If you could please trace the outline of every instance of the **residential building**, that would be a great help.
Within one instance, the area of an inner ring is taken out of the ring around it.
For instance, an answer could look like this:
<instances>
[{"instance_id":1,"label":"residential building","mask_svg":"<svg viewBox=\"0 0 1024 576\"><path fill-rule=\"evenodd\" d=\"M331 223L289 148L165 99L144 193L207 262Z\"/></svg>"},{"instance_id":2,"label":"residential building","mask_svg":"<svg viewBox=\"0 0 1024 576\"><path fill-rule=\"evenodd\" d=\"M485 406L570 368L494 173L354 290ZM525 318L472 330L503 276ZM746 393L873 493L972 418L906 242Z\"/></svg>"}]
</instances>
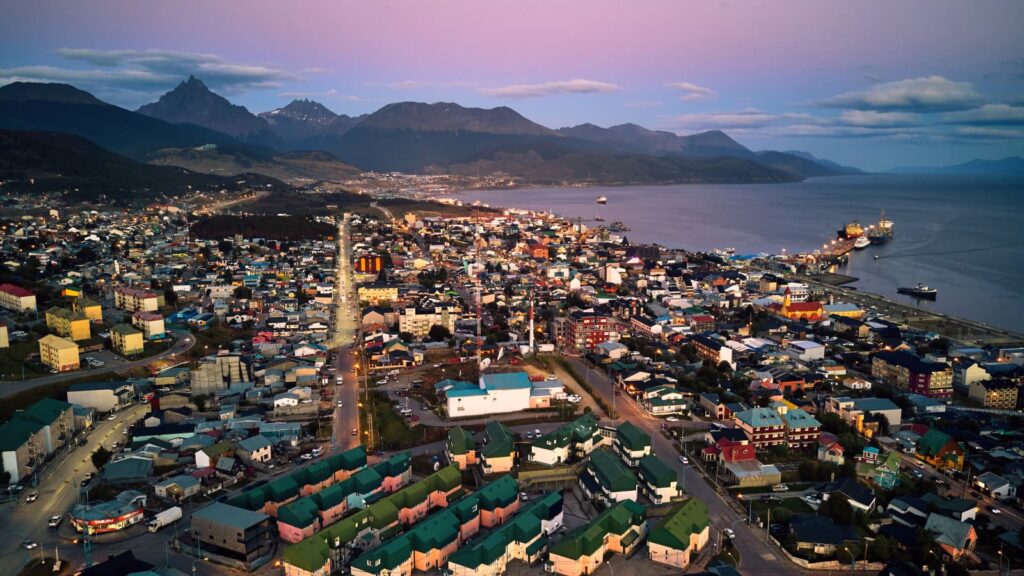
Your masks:
<instances>
[{"instance_id":1,"label":"residential building","mask_svg":"<svg viewBox=\"0 0 1024 576\"><path fill-rule=\"evenodd\" d=\"M733 349L721 341L709 335L703 334L692 335L690 339L694 346L698 356L710 362L716 367L721 363L725 362L735 369L736 364L733 358Z\"/></svg>"},{"instance_id":2,"label":"residential building","mask_svg":"<svg viewBox=\"0 0 1024 576\"><path fill-rule=\"evenodd\" d=\"M35 472L53 453L67 444L74 432L74 416L71 404L50 398L44 398L25 409L15 412L8 422L0 425L0 458L2 469L10 474L10 484L18 483Z\"/></svg>"},{"instance_id":3,"label":"residential building","mask_svg":"<svg viewBox=\"0 0 1024 576\"><path fill-rule=\"evenodd\" d=\"M649 560L684 571L688 568L694 555L698 554L709 542L710 532L710 522L706 504L694 498L690 499L677 506L663 518L657 527L651 529L647 539L648 555Z\"/></svg>"},{"instance_id":4,"label":"residential building","mask_svg":"<svg viewBox=\"0 0 1024 576\"><path fill-rule=\"evenodd\" d=\"M165 337L166 333L164 317L160 314L155 312L137 311L132 314L132 325L141 330L146 340L157 340Z\"/></svg>"},{"instance_id":5,"label":"residential building","mask_svg":"<svg viewBox=\"0 0 1024 576\"><path fill-rule=\"evenodd\" d=\"M121 287L114 290L115 302L115 307L123 309L129 312L143 311L154 312L158 310L159 306L159 300L157 294L148 290L130 287Z\"/></svg>"},{"instance_id":6,"label":"residential building","mask_svg":"<svg viewBox=\"0 0 1024 576\"><path fill-rule=\"evenodd\" d=\"M879 427L878 422L884 418L888 430L897 430L902 420L902 409L889 399L872 397L856 398L841 396L828 398L825 407L826 412L838 414L841 419L861 433L871 437L877 434Z\"/></svg>"},{"instance_id":7,"label":"residential building","mask_svg":"<svg viewBox=\"0 0 1024 576\"><path fill-rule=\"evenodd\" d=\"M1006 500L1015 497L1017 493L1017 486L1002 476L991 472L984 472L976 477L973 482L976 487L984 493L997 500Z\"/></svg>"},{"instance_id":8,"label":"residential building","mask_svg":"<svg viewBox=\"0 0 1024 576\"><path fill-rule=\"evenodd\" d=\"M886 383L911 393L919 394L931 398L947 399L952 397L952 369L949 364L926 361L906 351L882 351L874 354L872 358L872 375Z\"/></svg>"},{"instance_id":9,"label":"residential building","mask_svg":"<svg viewBox=\"0 0 1024 576\"><path fill-rule=\"evenodd\" d=\"M825 346L817 342L805 340L795 340L789 342L787 349L787 353L793 358L802 362L810 362L823 361L825 354Z\"/></svg>"},{"instance_id":10,"label":"residential building","mask_svg":"<svg viewBox=\"0 0 1024 576\"><path fill-rule=\"evenodd\" d=\"M615 451L627 465L634 468L639 465L640 459L651 454L651 437L642 431L629 421L625 421L616 428L616 433L613 445Z\"/></svg>"},{"instance_id":11,"label":"residential building","mask_svg":"<svg viewBox=\"0 0 1024 576\"><path fill-rule=\"evenodd\" d=\"M104 413L118 410L135 402L137 398L136 389L133 383L129 381L105 381L101 382L77 383L70 386L67 393L68 402Z\"/></svg>"},{"instance_id":12,"label":"residential building","mask_svg":"<svg viewBox=\"0 0 1024 576\"><path fill-rule=\"evenodd\" d=\"M1018 398L1020 391L1020 383L1007 378L997 378L986 380L977 380L971 383L969 389L969 397L985 408L1009 410L1017 410Z\"/></svg>"},{"instance_id":13,"label":"residential building","mask_svg":"<svg viewBox=\"0 0 1024 576\"><path fill-rule=\"evenodd\" d=\"M38 341L40 361L43 365L53 370L60 372L76 370L80 367L78 345L71 340L48 334Z\"/></svg>"},{"instance_id":14,"label":"residential building","mask_svg":"<svg viewBox=\"0 0 1024 576\"><path fill-rule=\"evenodd\" d=\"M264 436L258 434L238 441L235 446L235 453L241 461L247 464L251 464L256 463L265 464L270 462L273 456L272 449L273 444Z\"/></svg>"},{"instance_id":15,"label":"residential building","mask_svg":"<svg viewBox=\"0 0 1024 576\"><path fill-rule=\"evenodd\" d=\"M965 453L963 448L950 436L932 427L917 441L916 454L917 458L922 460L939 470L961 470L963 466Z\"/></svg>"},{"instance_id":16,"label":"residential building","mask_svg":"<svg viewBox=\"0 0 1024 576\"><path fill-rule=\"evenodd\" d=\"M488 373L481 376L479 384L461 381L447 380L438 383L437 387L444 393L448 416L452 418L474 417L497 413L518 412L529 408L533 387L526 372L513 372L511 373Z\"/></svg>"},{"instance_id":17,"label":"residential building","mask_svg":"<svg viewBox=\"0 0 1024 576\"><path fill-rule=\"evenodd\" d=\"M790 522L790 533L798 551L804 551L823 556L833 556L837 550L847 545L858 542L859 538L852 526L838 525L829 517L812 514L802 514L793 517Z\"/></svg>"},{"instance_id":18,"label":"residential building","mask_svg":"<svg viewBox=\"0 0 1024 576\"><path fill-rule=\"evenodd\" d=\"M734 420L739 428L744 431L750 443L759 451L773 446L786 444L785 423L779 413L774 409L765 407L755 407L734 414Z\"/></svg>"},{"instance_id":19,"label":"residential building","mask_svg":"<svg viewBox=\"0 0 1024 576\"><path fill-rule=\"evenodd\" d=\"M20 313L36 310L36 298L33 292L26 289L9 283L0 284L0 307Z\"/></svg>"},{"instance_id":20,"label":"residential building","mask_svg":"<svg viewBox=\"0 0 1024 576\"><path fill-rule=\"evenodd\" d=\"M476 443L472 432L464 429L460 425L449 429L445 445L446 453L450 462L458 466L459 470L466 470L471 466L477 464L477 456Z\"/></svg>"},{"instance_id":21,"label":"residential building","mask_svg":"<svg viewBox=\"0 0 1024 576\"><path fill-rule=\"evenodd\" d=\"M508 523L481 537L463 544L460 549L448 558L448 569L452 571L452 576L499 576L505 573L511 560L519 560L528 565L538 560L547 549L549 536L562 525L563 511L562 496L560 492L551 492L526 506Z\"/></svg>"},{"instance_id":22,"label":"residential building","mask_svg":"<svg viewBox=\"0 0 1024 576\"><path fill-rule=\"evenodd\" d=\"M248 363L244 362L239 354L219 354L204 357L199 360L199 365L190 373L191 386L193 394L209 394L227 388L231 385L240 383L253 381L251 369Z\"/></svg>"},{"instance_id":23,"label":"residential building","mask_svg":"<svg viewBox=\"0 0 1024 576\"><path fill-rule=\"evenodd\" d=\"M102 307L97 301L81 296L72 300L71 305L73 311L83 314L90 322L102 323Z\"/></svg>"},{"instance_id":24,"label":"residential building","mask_svg":"<svg viewBox=\"0 0 1024 576\"><path fill-rule=\"evenodd\" d=\"M357 296L359 301L368 303L371 306L376 306L384 304L393 304L398 301L399 294L398 287L384 284L373 283L360 285L357 290Z\"/></svg>"},{"instance_id":25,"label":"residential building","mask_svg":"<svg viewBox=\"0 0 1024 576\"><path fill-rule=\"evenodd\" d=\"M604 442L604 438L598 430L596 417L590 412L572 422L567 424L535 441L532 445L530 453L530 461L551 466L569 463L580 460Z\"/></svg>"},{"instance_id":26,"label":"residential building","mask_svg":"<svg viewBox=\"0 0 1024 576\"><path fill-rule=\"evenodd\" d=\"M613 317L588 310L589 311L573 311L568 316L568 327L567 344L571 349L581 352L593 352L602 342L617 342L620 336L617 329L617 323Z\"/></svg>"},{"instance_id":27,"label":"residential building","mask_svg":"<svg viewBox=\"0 0 1024 576\"><path fill-rule=\"evenodd\" d=\"M585 494L591 498L608 504L627 500L634 501L638 500L638 482L636 476L616 457L605 448L592 451L584 471L579 478L579 484Z\"/></svg>"},{"instance_id":28,"label":"residential building","mask_svg":"<svg viewBox=\"0 0 1024 576\"><path fill-rule=\"evenodd\" d=\"M973 552L978 539L978 535L973 525L934 512L928 515L924 530L934 535L935 541L951 558L957 561L962 557Z\"/></svg>"},{"instance_id":29,"label":"residential building","mask_svg":"<svg viewBox=\"0 0 1024 576\"><path fill-rule=\"evenodd\" d=\"M628 556L640 545L648 530L645 509L632 501L626 500L617 503L600 514L591 522L569 531L563 538L549 546L549 552L545 570L563 576L581 576L594 573L601 565L609 553L616 553Z\"/></svg>"},{"instance_id":30,"label":"residential building","mask_svg":"<svg viewBox=\"0 0 1024 576\"><path fill-rule=\"evenodd\" d=\"M478 453L482 474L487 475L510 472L513 466L515 453L515 442L511 431L499 421L491 420L486 423L483 434L483 445Z\"/></svg>"},{"instance_id":31,"label":"residential building","mask_svg":"<svg viewBox=\"0 0 1024 576\"><path fill-rule=\"evenodd\" d=\"M680 494L680 489L678 485L678 478L676 472L656 456L648 455L639 460L637 474L640 488L646 497L656 505L667 503L678 498Z\"/></svg>"},{"instance_id":32,"label":"residential building","mask_svg":"<svg viewBox=\"0 0 1024 576\"><path fill-rule=\"evenodd\" d=\"M241 564L245 570L254 570L271 559L274 548L270 527L270 517L262 513L239 508L218 502L214 502L193 512L191 518L191 532L205 554L209 555L215 560L219 556Z\"/></svg>"},{"instance_id":33,"label":"residential building","mask_svg":"<svg viewBox=\"0 0 1024 576\"><path fill-rule=\"evenodd\" d=\"M199 494L202 486L200 480L188 474L179 474L158 482L154 486L154 492L157 497L177 502L181 502L186 500L192 496Z\"/></svg>"},{"instance_id":34,"label":"residential building","mask_svg":"<svg viewBox=\"0 0 1024 576\"><path fill-rule=\"evenodd\" d=\"M112 349L120 355L128 357L144 353L144 343L143 332L128 324L117 324L110 329Z\"/></svg>"},{"instance_id":35,"label":"residential building","mask_svg":"<svg viewBox=\"0 0 1024 576\"><path fill-rule=\"evenodd\" d=\"M446 328L454 334L456 322L461 319L461 311L455 304L438 304L432 307L409 307L401 309L399 313L399 333L408 333L421 339L427 336L434 325L438 325Z\"/></svg>"},{"instance_id":36,"label":"residential building","mask_svg":"<svg viewBox=\"0 0 1024 576\"><path fill-rule=\"evenodd\" d=\"M45 317L47 328L56 335L76 341L81 340L88 340L91 336L89 319L84 315L65 308L52 307L46 310Z\"/></svg>"}]
</instances>

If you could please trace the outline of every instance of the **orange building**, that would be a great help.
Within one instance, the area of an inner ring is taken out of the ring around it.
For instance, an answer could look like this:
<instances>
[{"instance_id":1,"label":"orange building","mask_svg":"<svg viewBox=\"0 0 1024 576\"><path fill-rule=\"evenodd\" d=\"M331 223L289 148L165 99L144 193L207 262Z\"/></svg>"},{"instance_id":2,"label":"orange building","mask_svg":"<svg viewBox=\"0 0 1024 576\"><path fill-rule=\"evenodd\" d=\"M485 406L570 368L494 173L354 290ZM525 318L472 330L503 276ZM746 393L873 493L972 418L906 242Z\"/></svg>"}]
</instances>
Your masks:
<instances>
[{"instance_id":1,"label":"orange building","mask_svg":"<svg viewBox=\"0 0 1024 576\"><path fill-rule=\"evenodd\" d=\"M784 298L782 306L780 310L780 314L790 320L807 320L814 323L823 317L824 311L823 305L819 301L797 302L792 302L790 289L788 287L784 294Z\"/></svg>"}]
</instances>

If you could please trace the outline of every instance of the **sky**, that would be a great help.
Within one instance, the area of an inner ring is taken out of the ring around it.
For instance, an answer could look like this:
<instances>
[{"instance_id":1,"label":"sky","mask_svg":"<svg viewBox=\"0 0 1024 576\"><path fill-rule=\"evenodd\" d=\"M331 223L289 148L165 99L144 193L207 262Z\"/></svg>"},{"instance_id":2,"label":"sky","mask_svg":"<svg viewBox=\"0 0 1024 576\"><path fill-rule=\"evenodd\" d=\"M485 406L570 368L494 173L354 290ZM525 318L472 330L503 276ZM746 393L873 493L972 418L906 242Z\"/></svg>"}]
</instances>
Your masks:
<instances>
[{"instance_id":1,"label":"sky","mask_svg":"<svg viewBox=\"0 0 1024 576\"><path fill-rule=\"evenodd\" d=\"M0 26L0 84L16 81L68 82L114 104L133 109L156 99L192 73L227 98L257 113L285 105L293 98L312 98L338 113L363 114L395 101L450 101L474 107L510 106L536 122L555 128L588 122L603 126L629 122L682 134L720 128L751 149L799 150L871 170L910 165L938 165L1024 154L1024 3L1019 0L726 0L405 0L177 1L137 0L5 1Z\"/></svg>"}]
</instances>

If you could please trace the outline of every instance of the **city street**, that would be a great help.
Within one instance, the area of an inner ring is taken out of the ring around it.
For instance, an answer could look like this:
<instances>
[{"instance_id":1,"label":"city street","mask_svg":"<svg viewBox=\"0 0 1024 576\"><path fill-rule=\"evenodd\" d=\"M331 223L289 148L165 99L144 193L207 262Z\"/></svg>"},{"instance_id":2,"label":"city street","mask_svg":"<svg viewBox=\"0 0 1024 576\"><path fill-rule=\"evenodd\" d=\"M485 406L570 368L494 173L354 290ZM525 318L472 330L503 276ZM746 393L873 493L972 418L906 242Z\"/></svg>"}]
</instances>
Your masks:
<instances>
[{"instance_id":1,"label":"city street","mask_svg":"<svg viewBox=\"0 0 1024 576\"><path fill-rule=\"evenodd\" d=\"M52 556L56 545L61 545L61 558L81 557L81 547L75 545L68 539L73 531L68 528L68 513L80 494L80 482L88 472L97 472L91 461L91 454L101 445L111 450L114 441L122 442L125 437L123 427L146 414L149 409L148 405L138 404L118 413L114 421L97 420L85 446L71 445L56 456L41 473L38 487L27 487L17 500L0 506L0 521L12 536L0 543L0 574L15 574L32 556L37 557L42 553ZM59 514L65 516L60 531L50 529L47 524L48 518ZM25 550L19 546L26 538L38 543L40 547L31 551ZM39 496L35 502L25 503L25 497L31 490L38 490Z\"/></svg>"},{"instance_id":2,"label":"city street","mask_svg":"<svg viewBox=\"0 0 1024 576\"><path fill-rule=\"evenodd\" d=\"M358 428L358 405L359 381L356 369L360 357L352 352L360 350L354 343L359 333L360 325L358 303L355 293L348 223L346 218L339 224L337 266L334 296L335 307L334 330L332 345L335 354L334 367L335 371L334 398L331 451L344 451L361 443L360 436L350 434L353 429Z\"/></svg>"}]
</instances>

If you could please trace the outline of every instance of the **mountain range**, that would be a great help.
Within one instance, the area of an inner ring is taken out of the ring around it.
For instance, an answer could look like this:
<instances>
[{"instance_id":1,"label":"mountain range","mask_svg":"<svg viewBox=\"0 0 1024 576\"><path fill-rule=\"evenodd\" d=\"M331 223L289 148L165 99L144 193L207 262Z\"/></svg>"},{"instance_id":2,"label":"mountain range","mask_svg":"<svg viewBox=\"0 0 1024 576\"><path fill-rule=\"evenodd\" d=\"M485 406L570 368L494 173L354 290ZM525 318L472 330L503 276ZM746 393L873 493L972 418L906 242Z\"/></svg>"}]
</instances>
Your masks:
<instances>
[{"instance_id":1,"label":"mountain range","mask_svg":"<svg viewBox=\"0 0 1024 576\"><path fill-rule=\"evenodd\" d=\"M210 90L202 81L192 76L161 97L133 112L102 102L86 92L65 84L14 83L0 88L0 129L63 132L78 135L132 160L184 167L192 170L223 175L254 171L287 180L342 179L363 170L486 175L497 173L529 183L578 182L609 184L672 182L775 182L859 172L803 153L749 150L719 130L684 136L628 124L604 128L589 124L551 130L504 106L490 109L470 108L453 103L400 102L386 105L371 114L355 117L339 115L314 100L295 100L286 106L257 115Z\"/></svg>"},{"instance_id":2,"label":"mountain range","mask_svg":"<svg viewBox=\"0 0 1024 576\"><path fill-rule=\"evenodd\" d=\"M889 173L916 174L955 175L986 176L1024 176L1024 157L1007 157L996 160L975 159L967 162L947 166L907 167L901 167L890 169Z\"/></svg>"}]
</instances>

